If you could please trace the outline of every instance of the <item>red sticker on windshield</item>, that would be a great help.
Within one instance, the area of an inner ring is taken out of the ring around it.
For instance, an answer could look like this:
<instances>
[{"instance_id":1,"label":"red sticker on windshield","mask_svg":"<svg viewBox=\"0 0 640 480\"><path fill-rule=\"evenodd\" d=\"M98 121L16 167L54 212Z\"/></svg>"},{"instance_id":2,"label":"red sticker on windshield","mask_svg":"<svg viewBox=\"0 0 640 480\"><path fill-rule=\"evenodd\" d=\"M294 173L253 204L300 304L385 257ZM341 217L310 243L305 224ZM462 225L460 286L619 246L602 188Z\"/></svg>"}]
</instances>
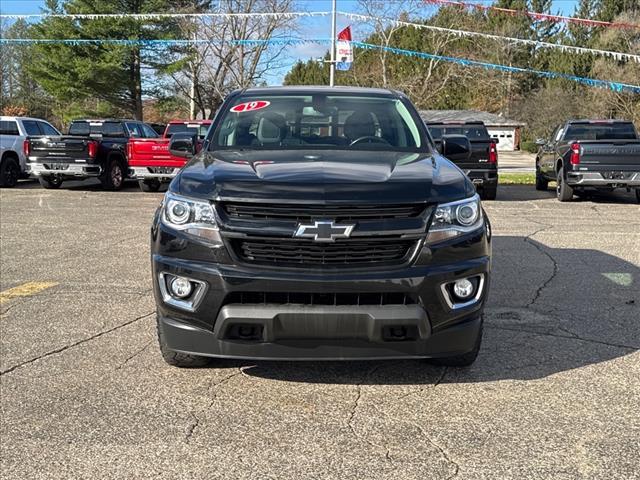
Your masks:
<instances>
[{"instance_id":1,"label":"red sticker on windshield","mask_svg":"<svg viewBox=\"0 0 640 480\"><path fill-rule=\"evenodd\" d=\"M269 101L258 100L258 101L247 102L236 105L229 110L232 112L239 113L253 111L257 110L262 109L270 105Z\"/></svg>"}]
</instances>

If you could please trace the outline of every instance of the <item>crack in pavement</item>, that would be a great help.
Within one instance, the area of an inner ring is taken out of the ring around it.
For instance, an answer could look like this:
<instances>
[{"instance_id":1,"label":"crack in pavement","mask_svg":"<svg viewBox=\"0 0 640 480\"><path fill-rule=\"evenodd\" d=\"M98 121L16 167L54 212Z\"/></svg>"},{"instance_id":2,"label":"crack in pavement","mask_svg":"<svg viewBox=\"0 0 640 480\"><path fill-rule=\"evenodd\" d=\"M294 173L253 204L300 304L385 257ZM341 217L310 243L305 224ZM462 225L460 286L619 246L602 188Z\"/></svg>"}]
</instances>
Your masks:
<instances>
[{"instance_id":1,"label":"crack in pavement","mask_svg":"<svg viewBox=\"0 0 640 480\"><path fill-rule=\"evenodd\" d=\"M543 332L525 329L491 325L485 325L486 328L524 333L540 336L547 336L572 340L576 340L584 342L598 344L618 348L630 350L636 350L640 349L640 346L636 346L607 342L599 340L581 337L574 332L566 331L569 335L561 335L548 332Z\"/></svg>"},{"instance_id":2,"label":"crack in pavement","mask_svg":"<svg viewBox=\"0 0 640 480\"><path fill-rule=\"evenodd\" d=\"M187 426L187 430L184 439L185 443L189 444L201 422L201 420L198 414L204 411L211 409L213 406L217 397L217 393L216 392L219 387L231 380L231 379L240 375L245 375L240 367L237 372L228 375L216 383L211 379L207 388L207 393L213 393L209 404L198 412L190 412L189 414L193 421Z\"/></svg>"},{"instance_id":3,"label":"crack in pavement","mask_svg":"<svg viewBox=\"0 0 640 480\"><path fill-rule=\"evenodd\" d=\"M85 338L73 343L53 350L28 360L19 363L0 372L0 376L10 373L21 367L31 364L37 361L67 350L91 341L102 336L115 331L151 316L155 314L155 309L154 311L135 318L129 321L103 331L101 331L89 337Z\"/></svg>"},{"instance_id":4,"label":"crack in pavement","mask_svg":"<svg viewBox=\"0 0 640 480\"><path fill-rule=\"evenodd\" d=\"M418 394L418 395L422 393L425 389L430 388L430 392L434 389L440 384L441 384L448 371L448 367L444 366L439 376L436 380L432 385L422 385L418 390L412 391L400 396L394 400L397 402L410 396Z\"/></svg>"},{"instance_id":5,"label":"crack in pavement","mask_svg":"<svg viewBox=\"0 0 640 480\"><path fill-rule=\"evenodd\" d=\"M149 340L146 344L124 360L120 365L116 367L116 370L119 370L125 366L128 362L134 358L139 355L149 347L153 341L154 340Z\"/></svg>"},{"instance_id":6,"label":"crack in pavement","mask_svg":"<svg viewBox=\"0 0 640 480\"><path fill-rule=\"evenodd\" d=\"M390 449L386 446L380 445L370 440L364 435L360 435L355 429L354 422L362 397L362 386L367 379L383 366L383 364L378 364L365 373L359 383L356 384L356 396L348 419L347 424L354 437L365 442L372 447L379 449L385 452L384 456L386 461L393 464L393 460L390 453Z\"/></svg>"},{"instance_id":7,"label":"crack in pavement","mask_svg":"<svg viewBox=\"0 0 640 480\"><path fill-rule=\"evenodd\" d=\"M533 222L544 226L523 238L525 242L531 245L548 258L550 259L553 265L553 271L550 277L545 280L537 289L533 297L525 307L528 308L532 306L537 302L543 291L556 277L559 271L559 266L555 258L538 244L532 241L531 242L532 237L544 231L552 230L553 226L551 225L543 224L539 222Z\"/></svg>"},{"instance_id":8,"label":"crack in pavement","mask_svg":"<svg viewBox=\"0 0 640 480\"><path fill-rule=\"evenodd\" d=\"M460 466L458 463L451 459L449 453L440 445L433 440L424 430L420 425L414 422L410 422L415 426L433 447L437 449L443 458L446 462L453 466L454 470L452 474L447 477L446 480L450 480L454 478L458 475L460 470Z\"/></svg>"}]
</instances>

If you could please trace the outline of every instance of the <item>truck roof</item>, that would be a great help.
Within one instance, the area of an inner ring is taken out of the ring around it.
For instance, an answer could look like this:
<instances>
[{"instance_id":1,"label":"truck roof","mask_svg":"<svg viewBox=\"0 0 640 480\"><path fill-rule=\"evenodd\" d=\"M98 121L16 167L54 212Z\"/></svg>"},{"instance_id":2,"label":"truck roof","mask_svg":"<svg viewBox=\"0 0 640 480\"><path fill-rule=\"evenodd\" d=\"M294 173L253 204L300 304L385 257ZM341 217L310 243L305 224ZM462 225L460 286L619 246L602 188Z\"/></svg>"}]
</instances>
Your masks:
<instances>
[{"instance_id":1,"label":"truck roof","mask_svg":"<svg viewBox=\"0 0 640 480\"><path fill-rule=\"evenodd\" d=\"M574 119L572 120L568 120L567 123L576 124L588 124L609 123L633 123L629 120L617 119Z\"/></svg>"},{"instance_id":2,"label":"truck roof","mask_svg":"<svg viewBox=\"0 0 640 480\"><path fill-rule=\"evenodd\" d=\"M426 122L428 126L429 125L480 125L484 126L484 122L482 121L475 121L453 120L446 120L444 121L430 121Z\"/></svg>"},{"instance_id":3,"label":"truck roof","mask_svg":"<svg viewBox=\"0 0 640 480\"><path fill-rule=\"evenodd\" d=\"M212 123L212 119L198 119L196 120L172 120L166 125L185 124L208 124Z\"/></svg>"},{"instance_id":4,"label":"truck roof","mask_svg":"<svg viewBox=\"0 0 640 480\"><path fill-rule=\"evenodd\" d=\"M331 87L327 86L268 86L266 87L254 87L241 90L236 90L235 93L267 94L293 92L299 94L313 94L317 93L330 94L345 94L352 93L357 94L382 95L394 97L405 96L400 92L390 89L362 87L340 86Z\"/></svg>"},{"instance_id":5,"label":"truck roof","mask_svg":"<svg viewBox=\"0 0 640 480\"><path fill-rule=\"evenodd\" d=\"M20 116L0 116L0 120L4 121L19 120L29 120L40 121L44 121L48 122L48 121L41 118L32 117Z\"/></svg>"},{"instance_id":6,"label":"truck roof","mask_svg":"<svg viewBox=\"0 0 640 480\"><path fill-rule=\"evenodd\" d=\"M91 119L85 118L78 118L80 119L76 119L72 120L72 124L74 122L130 122L139 122L139 120L131 119L106 118L95 118Z\"/></svg>"}]
</instances>

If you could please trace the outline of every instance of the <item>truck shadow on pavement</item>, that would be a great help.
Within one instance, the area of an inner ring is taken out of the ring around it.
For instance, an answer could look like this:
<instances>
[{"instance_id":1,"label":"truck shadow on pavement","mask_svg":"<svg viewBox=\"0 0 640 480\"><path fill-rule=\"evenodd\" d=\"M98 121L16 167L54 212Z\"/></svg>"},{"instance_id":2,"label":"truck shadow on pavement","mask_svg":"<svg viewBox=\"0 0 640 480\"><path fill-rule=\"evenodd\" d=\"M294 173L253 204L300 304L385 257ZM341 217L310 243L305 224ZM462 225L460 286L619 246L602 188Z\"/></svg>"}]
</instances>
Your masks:
<instances>
[{"instance_id":1,"label":"truck shadow on pavement","mask_svg":"<svg viewBox=\"0 0 640 480\"><path fill-rule=\"evenodd\" d=\"M499 185L496 202L509 201L515 201L519 202L533 200L556 199L555 183L550 185L547 191L537 191L533 185ZM599 203L622 204L637 204L634 191L626 192L626 190L619 189L611 192L599 192L594 190L585 192L584 196L575 196L571 202L566 204L577 203ZM492 205L494 201L484 201L484 205Z\"/></svg>"},{"instance_id":2,"label":"truck shadow on pavement","mask_svg":"<svg viewBox=\"0 0 640 480\"><path fill-rule=\"evenodd\" d=\"M431 385L441 383L469 383L505 380L533 380L622 358L640 349L640 268L624 260L597 250L579 249L553 249L526 237L494 237L494 261L490 299L486 307L483 346L475 364L467 368L440 367L420 360L333 362L239 362L222 360L214 364L219 367L240 367L245 375L269 379L308 383L374 385Z\"/></svg>"}]
</instances>

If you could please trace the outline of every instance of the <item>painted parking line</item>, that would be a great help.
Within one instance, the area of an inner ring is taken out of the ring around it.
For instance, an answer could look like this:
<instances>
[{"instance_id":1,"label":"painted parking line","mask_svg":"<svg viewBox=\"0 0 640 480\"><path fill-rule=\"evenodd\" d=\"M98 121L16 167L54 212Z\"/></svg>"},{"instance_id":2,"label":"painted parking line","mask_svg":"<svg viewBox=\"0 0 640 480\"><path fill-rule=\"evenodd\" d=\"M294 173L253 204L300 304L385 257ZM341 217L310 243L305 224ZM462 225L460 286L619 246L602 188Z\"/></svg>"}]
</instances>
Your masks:
<instances>
[{"instance_id":1,"label":"painted parking line","mask_svg":"<svg viewBox=\"0 0 640 480\"><path fill-rule=\"evenodd\" d=\"M58 285L58 282L29 282L0 292L0 305L14 298L33 295L51 287Z\"/></svg>"}]
</instances>

